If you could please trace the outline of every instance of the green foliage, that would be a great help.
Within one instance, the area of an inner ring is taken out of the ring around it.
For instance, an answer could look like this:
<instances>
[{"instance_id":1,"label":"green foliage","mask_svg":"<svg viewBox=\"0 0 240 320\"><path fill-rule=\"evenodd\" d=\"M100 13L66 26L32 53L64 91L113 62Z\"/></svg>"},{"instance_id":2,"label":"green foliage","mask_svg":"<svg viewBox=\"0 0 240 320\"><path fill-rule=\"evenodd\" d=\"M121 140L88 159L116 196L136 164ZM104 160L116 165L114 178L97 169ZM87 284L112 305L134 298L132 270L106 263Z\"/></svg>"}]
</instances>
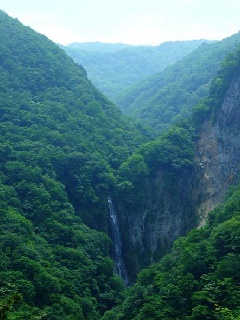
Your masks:
<instances>
[{"instance_id":1,"label":"green foliage","mask_svg":"<svg viewBox=\"0 0 240 320\"><path fill-rule=\"evenodd\" d=\"M100 314L115 305L121 297L115 298L123 288L123 284L117 284L116 280L112 273L113 267L112 262L108 256L110 241L106 235L90 229L81 223L80 219L73 216L70 210L66 217L61 211L54 211L51 218L44 218L43 212L38 207L38 216L41 212L42 222L31 216L31 221L16 210L7 205L7 198L1 205L1 234L0 238L1 250L0 281L1 289L4 293L11 286L13 293L8 300L3 300L2 305L7 311L12 311L13 298L20 292L23 300L15 308L16 314L31 314L30 318L35 319L33 316L37 309L39 314L43 312L47 314L47 319L60 319L69 316L69 319L98 319ZM54 200L45 198L44 202L49 205ZM4 184L1 189L4 190Z\"/></svg>"},{"instance_id":2,"label":"green foliage","mask_svg":"<svg viewBox=\"0 0 240 320\"><path fill-rule=\"evenodd\" d=\"M127 298L122 305L116 309L116 314L115 319L126 319L130 320L151 319L181 319L185 320L196 319L214 319L218 320L227 319L238 319L240 312L239 308L240 298L239 282L240 280L240 248L239 244L240 230L239 221L240 215L239 207L240 197L240 185L228 198L224 204L216 208L210 215L209 220L205 226L198 230L194 230L189 233L187 237L176 240L173 246L171 253L167 255L158 263L140 273L136 284L131 288L127 294Z\"/></svg>"},{"instance_id":3,"label":"green foliage","mask_svg":"<svg viewBox=\"0 0 240 320\"><path fill-rule=\"evenodd\" d=\"M0 213L1 217L0 226L0 316L4 319L46 319L50 320L67 319L100 319L103 314L106 320L116 311L115 319L176 319L184 316L188 319L214 318L232 315L237 317L239 297L239 272L233 278L233 265L239 271L239 230L238 211L239 195L236 191L224 207L217 210L212 214L206 229L193 232L185 239L179 239L175 244L171 255L167 256L157 265L139 275L138 283L130 290L130 294L121 307L125 292L122 281L113 274L113 263L109 256L111 242L106 233L108 226L108 196L119 191L135 207L149 185L148 180L157 175L159 169L166 169L164 188L173 192L179 174L194 167L193 130L189 124L174 127L155 141L151 141L152 135L144 126L130 121L96 89L87 78L85 70L73 62L57 45L7 16L4 12L0 12L0 67L1 71L0 110ZM219 81L211 106L215 106L222 83L225 91L227 81L234 76L235 56L225 64L226 72L220 73ZM198 109L204 113L208 108L204 105ZM173 102L182 91L176 91Z\"/></svg>"},{"instance_id":4,"label":"green foliage","mask_svg":"<svg viewBox=\"0 0 240 320\"><path fill-rule=\"evenodd\" d=\"M138 179L148 174L148 169L146 164L142 155L138 154L134 154L128 158L126 162L123 162L119 169L119 174L124 178L134 180L134 177L138 177Z\"/></svg>"},{"instance_id":5,"label":"green foliage","mask_svg":"<svg viewBox=\"0 0 240 320\"><path fill-rule=\"evenodd\" d=\"M14 304L18 302L21 298L21 295L17 293L10 295L6 298L4 300L0 301L0 319L2 320L6 320L10 318L8 318L8 314L12 309Z\"/></svg>"},{"instance_id":6,"label":"green foliage","mask_svg":"<svg viewBox=\"0 0 240 320\"><path fill-rule=\"evenodd\" d=\"M175 124L191 115L194 107L200 100L208 95L211 83L216 76L221 65L226 56L238 48L240 43L240 32L221 41L212 43L205 43L181 60L168 67L160 73L148 78L136 85L126 91L122 96L118 98L117 103L126 113L144 120L144 122L152 126L160 132L164 131L171 125ZM225 77L221 87L217 86L220 91L224 94L223 87L228 86L228 80L236 65L230 57L230 61L224 61L225 67L229 69L228 76ZM215 79L216 84L220 79Z\"/></svg>"},{"instance_id":7,"label":"green foliage","mask_svg":"<svg viewBox=\"0 0 240 320\"><path fill-rule=\"evenodd\" d=\"M113 101L116 102L118 96L130 86L139 82L145 78L162 70L168 65L172 64L179 60L202 44L205 40L194 40L192 41L184 41L168 42L161 44L158 46L135 46L120 44L96 43L74 43L67 46L61 46L74 60L86 69L89 77L94 84L98 88L108 97Z\"/></svg>"},{"instance_id":8,"label":"green foliage","mask_svg":"<svg viewBox=\"0 0 240 320\"><path fill-rule=\"evenodd\" d=\"M193 159L194 152L194 148L192 140L191 130L180 127L175 126L168 130L166 134L162 135L159 140L145 144L140 148L139 152L144 155L144 158L147 159L148 167L151 168L158 166L165 165L171 166L175 169L181 169L184 167L192 166L194 164Z\"/></svg>"},{"instance_id":9,"label":"green foliage","mask_svg":"<svg viewBox=\"0 0 240 320\"><path fill-rule=\"evenodd\" d=\"M234 81L237 76L238 76L240 68L240 50L239 48L233 52L226 57L223 62L215 80L213 81L210 89L210 93L212 98L212 103L211 103L214 109L215 114L217 110L220 107L223 102L226 92L229 87L229 85L233 79Z\"/></svg>"},{"instance_id":10,"label":"green foliage","mask_svg":"<svg viewBox=\"0 0 240 320\"><path fill-rule=\"evenodd\" d=\"M0 99L0 112L1 124L0 129L2 160L1 169L6 178L6 184L14 185L14 189L21 199L21 208L27 217L42 221L46 218L51 218L56 210L65 210L61 206L64 197L68 197L78 215L89 225L97 229L106 230L107 198L115 182L115 171L131 152L143 142L148 141L151 135L145 137L137 126L122 116L118 109L109 102L89 81L83 68L76 64L57 46L32 30L21 25L17 20L11 19L1 11L0 27L1 33L1 46L0 61L7 55L8 63L1 64L1 71L2 77ZM43 204L44 199L48 200L53 197L51 204ZM57 185L54 180L63 183ZM7 32L12 35L6 37Z\"/></svg>"},{"instance_id":11,"label":"green foliage","mask_svg":"<svg viewBox=\"0 0 240 320\"><path fill-rule=\"evenodd\" d=\"M191 167L195 164L193 159L194 153L194 147L192 139L192 131L190 127L187 129L175 126L170 129L156 140L144 144L120 166L118 179L120 183L119 184L120 189L126 188L127 189L135 184L136 188L141 182L141 189L143 186L144 177L151 175L155 175L161 168L166 167L172 169L173 171Z\"/></svg>"},{"instance_id":12,"label":"green foliage","mask_svg":"<svg viewBox=\"0 0 240 320\"><path fill-rule=\"evenodd\" d=\"M0 249L0 288L3 293L0 297L0 318L5 319L46 319L50 320L67 319L99 319L104 312L117 305L123 299L124 289L122 281L113 274L113 263L109 256L111 241L105 233L96 230L107 231L108 223L108 209L107 198L116 183L115 173L120 165L141 143L149 140L151 135L143 128L123 117L118 109L107 100L89 81L83 68L74 63L61 49L43 36L24 26L0 11L0 55L1 67L0 114L0 151L1 155L0 172ZM145 130L146 136L141 134Z\"/></svg>"}]
</instances>

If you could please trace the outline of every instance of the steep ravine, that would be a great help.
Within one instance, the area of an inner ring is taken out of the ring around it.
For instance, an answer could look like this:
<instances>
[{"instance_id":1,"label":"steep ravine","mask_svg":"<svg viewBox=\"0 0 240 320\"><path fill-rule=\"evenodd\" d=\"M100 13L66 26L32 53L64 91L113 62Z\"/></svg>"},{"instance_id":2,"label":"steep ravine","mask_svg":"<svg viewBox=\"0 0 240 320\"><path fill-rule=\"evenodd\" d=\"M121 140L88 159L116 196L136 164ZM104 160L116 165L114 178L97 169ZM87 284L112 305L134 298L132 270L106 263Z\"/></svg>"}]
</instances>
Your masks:
<instances>
[{"instance_id":1,"label":"steep ravine","mask_svg":"<svg viewBox=\"0 0 240 320\"><path fill-rule=\"evenodd\" d=\"M167 252L176 238L187 233L191 229L202 225L206 219L207 213L222 201L229 186L239 176L240 150L240 77L232 82L228 90L222 105L218 110L213 120L207 120L202 124L198 139L195 143L196 150L195 159L196 164L195 168L176 171L168 167L162 167L154 177L148 177L142 182L143 194L134 204L124 199L115 199L120 222L123 241L123 252L125 263L130 277L133 281L137 273L140 269L158 260L163 254Z\"/></svg>"}]
</instances>

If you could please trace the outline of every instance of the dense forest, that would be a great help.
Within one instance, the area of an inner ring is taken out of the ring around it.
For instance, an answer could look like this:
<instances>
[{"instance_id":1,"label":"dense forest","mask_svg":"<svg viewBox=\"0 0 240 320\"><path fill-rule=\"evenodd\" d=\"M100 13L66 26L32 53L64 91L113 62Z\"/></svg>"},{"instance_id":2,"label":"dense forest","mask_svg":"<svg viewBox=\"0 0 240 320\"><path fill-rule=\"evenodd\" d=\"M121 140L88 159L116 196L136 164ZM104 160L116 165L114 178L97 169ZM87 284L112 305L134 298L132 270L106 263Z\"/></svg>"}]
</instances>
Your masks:
<instances>
[{"instance_id":1,"label":"dense forest","mask_svg":"<svg viewBox=\"0 0 240 320\"><path fill-rule=\"evenodd\" d=\"M121 306L106 313L102 319L107 320L113 319L132 320L159 319L168 320L172 319L197 320L201 319L234 320L240 319L239 303L240 299L239 279L240 267L239 245L240 227L239 223L240 205L240 190L238 186L230 191L225 202L210 213L206 225L200 229L191 231L187 237L177 238L170 253L163 257L160 262L141 272L135 285L128 290L127 297Z\"/></svg>"},{"instance_id":2,"label":"dense forest","mask_svg":"<svg viewBox=\"0 0 240 320\"><path fill-rule=\"evenodd\" d=\"M193 107L198 103L200 99L206 97L208 94L211 83L218 71L222 62L227 55L238 47L240 38L240 32L230 37L214 43L204 43L199 47L181 60L163 70L161 73L156 74L129 88L121 95L119 95L116 102L119 107L126 113L144 120L160 132L164 131L172 125L191 115Z\"/></svg>"},{"instance_id":3,"label":"dense forest","mask_svg":"<svg viewBox=\"0 0 240 320\"><path fill-rule=\"evenodd\" d=\"M119 95L120 95L132 85L137 83L149 76L158 73L168 65L172 64L179 60L201 45L205 40L194 40L188 41L165 42L157 46L138 46L119 44L97 43L74 43L67 46L61 46L73 59L87 70L88 77L98 89L114 102L116 102Z\"/></svg>"},{"instance_id":4,"label":"dense forest","mask_svg":"<svg viewBox=\"0 0 240 320\"><path fill-rule=\"evenodd\" d=\"M136 320L151 319L181 319L185 320L196 319L223 320L240 319L240 311L239 307L240 297L239 279L240 255L239 241L240 233L239 219L240 215L240 187L238 178L235 183L230 187L224 202L209 213L205 225L188 233L187 237L180 237L174 242L171 252L167 254L157 263L139 273L137 281L127 292L127 296L122 304L110 311L106 312L102 319ZM221 108L229 86L240 75L240 46L236 51L227 56L210 88L210 95L194 108L193 116L180 125L170 129L168 133L161 137L169 137L173 131L182 130L180 141L184 141L185 130L192 133L192 141L196 140L202 123L208 118L215 123L217 114ZM184 145L179 144L179 150L168 144L172 151L183 151L182 157L166 158L165 143L158 149L161 162L173 165L193 165L190 139L188 143ZM156 144L154 144L153 152L147 153L147 159L154 154L150 159L154 159L156 155ZM143 154L144 149L140 148L135 154ZM183 159L180 163L174 163L176 159Z\"/></svg>"},{"instance_id":5,"label":"dense forest","mask_svg":"<svg viewBox=\"0 0 240 320\"><path fill-rule=\"evenodd\" d=\"M0 280L1 286L1 319L5 319L4 314L16 300L16 309L11 314L10 319L96 319L121 299L122 281L113 274L113 263L109 256L111 242L106 234L108 230L108 197L112 187L116 182L114 173L125 158L144 141L149 141L150 135L143 126L130 123L87 79L85 70L73 62L61 49L46 38L7 16L4 12L0 12L0 56L1 66L0 116L1 158L0 172L1 186L1 233L0 237L1 255Z\"/></svg>"},{"instance_id":6,"label":"dense forest","mask_svg":"<svg viewBox=\"0 0 240 320\"><path fill-rule=\"evenodd\" d=\"M41 319L46 320L149 319L218 319L239 319L240 292L239 287L239 209L240 191L237 181L228 192L225 202L210 213L206 225L180 237L174 242L171 252L169 246L156 257L159 262L141 271L135 284L128 288L114 270L113 251L113 241L110 236L109 197L117 204L119 210L126 203L130 211L138 207L143 200L146 191L156 186L150 186L151 181L162 169L164 192L177 193L177 178L196 170L195 147L203 120L210 119L213 124L231 82L239 76L240 66L240 50L233 51L225 60L210 87L209 95L195 107L192 116L160 135L140 121L136 122L126 116L90 82L84 68L77 64L56 44L0 11L0 66L1 70L0 111L0 150L1 154L0 171L1 216L0 223L0 319L7 320ZM197 216L193 214L191 226L197 226ZM152 261L147 259L139 267L149 266ZM129 250L124 256L136 255L140 253ZM123 217L119 217L120 229L123 222ZM175 197L169 200L175 202Z\"/></svg>"}]
</instances>

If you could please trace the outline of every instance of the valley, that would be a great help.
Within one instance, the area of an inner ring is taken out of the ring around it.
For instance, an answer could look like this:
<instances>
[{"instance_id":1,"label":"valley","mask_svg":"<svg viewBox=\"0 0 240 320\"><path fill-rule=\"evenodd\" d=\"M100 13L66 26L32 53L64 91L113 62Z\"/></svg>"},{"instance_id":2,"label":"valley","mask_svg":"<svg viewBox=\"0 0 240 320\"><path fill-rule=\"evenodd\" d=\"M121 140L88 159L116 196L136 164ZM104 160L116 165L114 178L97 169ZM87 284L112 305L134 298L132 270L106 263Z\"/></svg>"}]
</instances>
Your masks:
<instances>
[{"instance_id":1,"label":"valley","mask_svg":"<svg viewBox=\"0 0 240 320\"><path fill-rule=\"evenodd\" d=\"M73 55L80 50L79 44L73 44L66 50L0 10L0 87L0 196L1 207L0 234L1 261L0 266L0 319L87 320L107 320L176 319L189 320L210 319L240 319L239 263L240 209L239 177L240 163L239 143L240 115L240 37L238 33L220 41L205 41L169 42L157 47L164 51L155 56L145 73L138 72L157 48L133 48L126 45L106 45L98 43L81 49L84 59L103 59L99 78L103 78L109 59L114 63L113 53L118 57L128 51L128 58L137 50L139 59L135 59L137 72L129 67L129 73L140 77L123 84L122 78L127 62L121 61L121 68L100 84L114 82L120 95L111 101L111 92L107 97L93 84L86 66L79 65Z\"/></svg>"}]
</instances>

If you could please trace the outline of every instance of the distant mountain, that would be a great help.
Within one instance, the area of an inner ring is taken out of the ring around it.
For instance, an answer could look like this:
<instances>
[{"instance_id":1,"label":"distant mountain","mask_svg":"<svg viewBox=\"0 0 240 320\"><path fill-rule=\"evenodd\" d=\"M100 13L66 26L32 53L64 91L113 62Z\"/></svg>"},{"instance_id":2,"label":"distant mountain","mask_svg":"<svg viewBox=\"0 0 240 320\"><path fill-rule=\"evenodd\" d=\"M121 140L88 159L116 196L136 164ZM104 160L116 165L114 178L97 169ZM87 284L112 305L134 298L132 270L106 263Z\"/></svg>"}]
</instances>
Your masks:
<instances>
[{"instance_id":1,"label":"distant mountain","mask_svg":"<svg viewBox=\"0 0 240 320\"><path fill-rule=\"evenodd\" d=\"M221 41L213 43L204 43L194 51L173 65L169 66L160 73L146 79L140 83L127 90L115 100L119 107L126 113L142 119L157 130L160 131L167 129L169 126L190 115L192 110L193 106L197 104L199 100L207 95L210 84L222 62L225 56L240 45L240 33L236 34Z\"/></svg>"},{"instance_id":2,"label":"distant mountain","mask_svg":"<svg viewBox=\"0 0 240 320\"><path fill-rule=\"evenodd\" d=\"M73 48L81 50L86 50L91 52L95 52L110 53L115 52L119 50L126 49L132 47L131 45L119 43L111 43L93 42L89 42L79 43L75 42L68 45L67 44L67 48Z\"/></svg>"},{"instance_id":3,"label":"distant mountain","mask_svg":"<svg viewBox=\"0 0 240 320\"><path fill-rule=\"evenodd\" d=\"M118 95L124 91L130 86L139 82L149 76L155 74L164 69L167 65L172 64L184 57L201 45L206 40L194 40L192 41L186 41L166 42L157 46L135 46L122 44L96 43L74 43L67 46L61 46L74 60L85 68L90 79L93 83L99 89L108 97L115 102Z\"/></svg>"},{"instance_id":4,"label":"distant mountain","mask_svg":"<svg viewBox=\"0 0 240 320\"><path fill-rule=\"evenodd\" d=\"M174 248L173 255L166 255L161 264L142 272L138 278L138 283L129 290L114 270L130 283L134 282L139 271L153 264L170 251L173 241L204 222L210 209L222 202L230 184L239 182L240 166L240 98L240 49L230 54L212 83L209 96L198 104L193 113L192 118L172 127L154 140L146 127L122 114L88 79L85 69L77 64L56 44L0 11L0 243L0 319L35 320L111 320L180 319L184 320L217 319L237 319L240 304L239 289L240 192L234 187L237 193L223 208L210 214L210 228L193 232L188 241L180 237Z\"/></svg>"},{"instance_id":5,"label":"distant mountain","mask_svg":"<svg viewBox=\"0 0 240 320\"><path fill-rule=\"evenodd\" d=\"M128 251L127 259L131 261L129 270L144 264L147 257L151 262L151 266L142 270L138 275L136 283L127 292L127 297L124 302L103 315L102 320L160 320L204 320L240 320L240 314L240 244L240 187L239 183L240 161L240 47L227 56L211 85L210 93L194 110L193 116L178 126L174 126L161 136L169 141L158 140L158 143L148 143L129 159L122 168L123 173L135 170L139 178L132 173L132 181L135 189L125 193L125 197L118 209L122 211L124 226L124 235L128 234L128 240L124 252ZM189 224L194 216L194 212L198 212L198 228L189 232L186 237L180 237L174 242L170 253L165 255L158 263L159 254L166 246L166 242ZM143 175L147 170L143 166L143 161L147 166L149 178L145 180ZM158 175L150 175L155 165L158 170ZM136 197L141 198L135 208L132 204ZM167 158L174 160L171 164L166 162ZM194 160L194 167L190 167L191 160ZM176 144L172 146L173 137ZM217 207L220 202L224 203Z\"/></svg>"}]
</instances>

